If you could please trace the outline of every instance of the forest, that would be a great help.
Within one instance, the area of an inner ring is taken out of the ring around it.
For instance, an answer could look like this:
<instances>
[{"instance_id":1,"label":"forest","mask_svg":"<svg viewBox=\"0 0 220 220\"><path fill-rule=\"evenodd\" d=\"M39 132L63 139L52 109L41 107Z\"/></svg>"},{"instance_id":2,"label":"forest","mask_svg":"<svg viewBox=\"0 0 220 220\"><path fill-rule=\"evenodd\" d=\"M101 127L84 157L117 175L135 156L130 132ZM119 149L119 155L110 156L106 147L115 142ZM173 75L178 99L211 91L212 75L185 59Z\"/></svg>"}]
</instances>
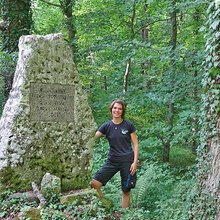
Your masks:
<instances>
[{"instance_id":1,"label":"forest","mask_svg":"<svg viewBox=\"0 0 220 220\"><path fill-rule=\"evenodd\" d=\"M126 211L121 208L120 176L116 175L103 189L104 195L113 200L114 206L108 211L96 204L96 217L86 205L81 207L69 207L71 219L135 219L186 220L193 219L216 220L220 219L220 192L219 188L220 172L219 109L220 61L220 0L214 0L75 0L0 0L0 114L2 112L11 88L18 55L18 42L20 36L29 34L44 35L54 33L63 33L67 45L71 48L83 88L87 92L88 100L98 127L105 122L112 119L109 113L109 104L114 100L119 98L125 101L127 105L125 118L133 122L136 128L139 144L138 179L136 188L132 190L130 207ZM0 219L14 219L7 216L16 216L17 211L27 206L21 202L15 206L8 198L10 190L1 193L0 202ZM106 159L110 147L104 137L96 142L92 175L100 168ZM67 209L54 200L45 209L42 219L63 219L58 212L51 212L50 209L62 211Z\"/></svg>"}]
</instances>

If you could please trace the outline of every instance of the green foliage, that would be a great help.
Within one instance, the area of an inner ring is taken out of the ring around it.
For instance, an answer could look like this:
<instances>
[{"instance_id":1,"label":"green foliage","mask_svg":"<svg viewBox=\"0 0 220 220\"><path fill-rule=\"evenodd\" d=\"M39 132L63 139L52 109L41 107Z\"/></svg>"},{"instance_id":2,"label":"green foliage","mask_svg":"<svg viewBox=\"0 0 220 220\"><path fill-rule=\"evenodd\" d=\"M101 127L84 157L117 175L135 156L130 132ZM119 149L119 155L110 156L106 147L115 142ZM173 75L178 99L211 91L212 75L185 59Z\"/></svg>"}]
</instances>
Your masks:
<instances>
[{"instance_id":1,"label":"green foliage","mask_svg":"<svg viewBox=\"0 0 220 220\"><path fill-rule=\"evenodd\" d=\"M44 35L46 34L62 32L65 36L66 31L64 27L64 21L61 9L58 8L53 6L48 5L40 1L33 1L32 7L34 24L33 33L36 34ZM58 1L54 1L54 3L58 4L60 2Z\"/></svg>"},{"instance_id":2,"label":"green foliage","mask_svg":"<svg viewBox=\"0 0 220 220\"><path fill-rule=\"evenodd\" d=\"M0 115L1 115L5 103L9 94L9 92L11 88L13 78L16 64L17 60L17 52L10 53L3 51L2 52L2 48L0 48L0 104L1 102L0 109Z\"/></svg>"},{"instance_id":3,"label":"green foliage","mask_svg":"<svg viewBox=\"0 0 220 220\"><path fill-rule=\"evenodd\" d=\"M176 148L174 147L171 152L172 158L170 165L158 163L158 155L153 147L144 147L144 145L148 146L148 144L153 142L153 138L149 142L145 141L140 141L140 160L141 164L138 165L139 168L137 172L138 178L136 188L132 190L131 199L131 210L130 208L125 216L122 211L121 216L122 219L126 219L127 216L140 217L139 219L166 219L163 214L170 219L177 219L177 216L186 219L187 208L190 203L187 199L188 199L191 189L195 183L195 180L191 178L195 172L194 168L189 166L195 163L195 157L189 149ZM106 186L102 188L105 197L112 199L113 198L114 205L113 209L120 210L117 208L121 206L121 201L122 193L118 193L121 191L121 179L118 172L107 184ZM102 139L96 144L94 156L94 160L93 175L104 163L106 159L109 147L107 141ZM155 139L155 144L157 139Z\"/></svg>"},{"instance_id":4,"label":"green foliage","mask_svg":"<svg viewBox=\"0 0 220 220\"><path fill-rule=\"evenodd\" d=\"M193 165L196 163L196 155L192 153L193 152L189 149L185 148L173 147L170 152L170 164L172 167L176 167L183 168L183 169Z\"/></svg>"},{"instance_id":5,"label":"green foliage","mask_svg":"<svg viewBox=\"0 0 220 220\"><path fill-rule=\"evenodd\" d=\"M190 203L191 202L187 200L190 196L190 188L195 185L195 181L192 179L188 179L190 180L182 180L175 184L173 188L172 197L164 199L161 200L156 202L157 209L156 209L155 213L156 219L160 219L164 220L171 219L176 220L178 219L185 220L189 219L189 215L187 207Z\"/></svg>"},{"instance_id":6,"label":"green foliage","mask_svg":"<svg viewBox=\"0 0 220 220\"><path fill-rule=\"evenodd\" d=\"M30 8L31 2L30 0L20 1L16 1L2 0L0 3L0 44L1 42L0 51L0 99L1 103L0 110L0 114L2 111L2 107L6 101L8 97L12 84L17 60L18 44L20 36L29 34L31 29L32 23L32 16ZM3 90L4 98L2 98L2 88Z\"/></svg>"},{"instance_id":7,"label":"green foliage","mask_svg":"<svg viewBox=\"0 0 220 220\"><path fill-rule=\"evenodd\" d=\"M28 206L29 207L35 207L38 205L34 202L26 202L25 199L25 195L24 193L24 198L10 198L10 195L14 192L12 192L9 190L6 191L1 193L0 196L0 218L3 219L13 219L19 215L21 209Z\"/></svg>"},{"instance_id":8,"label":"green foliage","mask_svg":"<svg viewBox=\"0 0 220 220\"><path fill-rule=\"evenodd\" d=\"M210 185L214 184L209 182L208 177L210 173L213 158L210 152L212 147L212 143L217 142L219 134L218 135L219 111L219 92L216 90L219 90L219 75L216 75L220 68L219 59L219 21L219 3L215 2L211 2L207 10L208 18L206 24L207 25L206 32L207 41L206 44L206 53L204 59L204 73L202 83L203 83L204 93L202 97L202 103L201 108L202 116L200 122L202 126L200 133L200 144L197 150L198 156L198 171L196 176L197 178L197 185L196 189L192 191L191 201L192 199L193 201L190 208L190 217L194 216L193 217L201 219L216 219L217 211L219 207L217 200L218 199L218 194L210 191ZM216 168L212 167L212 171L213 173ZM216 179L217 184L218 186L220 181ZM218 155L214 155L215 157Z\"/></svg>"},{"instance_id":9,"label":"green foliage","mask_svg":"<svg viewBox=\"0 0 220 220\"><path fill-rule=\"evenodd\" d=\"M118 209L121 205L120 178L118 174L109 182L103 190L106 197L114 200L114 208L107 212L95 198L90 204L64 206L60 204L57 199L52 199L43 212L43 219L65 219L64 214L69 217L84 219L103 219L118 215L123 219L191 219L200 208L201 212L198 218L204 215L203 210L208 210L209 219L212 219L215 211L215 198L201 192L204 185L202 179L206 177L210 167L208 163L204 162L204 158L208 158L207 145L207 140L216 135L217 130L213 129L217 122L216 117L219 113L219 100L215 97L219 96L218 74L219 70L218 48L217 43L219 39L219 10L211 4L207 16L206 9L209 2L200 0L176 1L177 23L177 45L174 52L170 45L171 37L170 14L173 9L172 0L158 1L154 0L146 1L139 0L135 1L113 0L104 1L88 0L84 1L77 1L73 11L77 33L76 38L79 49L74 53L77 66L84 89L87 91L96 122L100 125L111 118L108 107L112 100L120 98L126 101L127 105L126 119L131 120L136 125L140 148L140 158L137 187L132 192L131 208L125 211ZM34 1L32 5L34 24L33 34L45 34L57 32L62 32L67 40L68 32L65 25L65 19L60 8L48 5L40 1ZM107 141L102 138L97 144L94 151L94 161L92 175L104 164L109 148ZM123 83L126 64L131 61L131 69L128 80L128 89L125 95L123 91ZM169 143L170 148L170 159L169 164L161 164L164 143ZM196 146L199 160L197 179L200 179L198 190L194 187L196 179L192 177L195 171L191 166L195 163ZM174 117L172 129L167 127L169 112L168 107L172 100L174 104ZM16 59L6 54L1 53L5 68L9 68ZM57 162L57 157L49 167L55 173L63 173L62 166L54 166ZM47 165L47 160L39 161L43 167ZM207 69L205 71L203 62L205 56ZM207 28L209 32L204 38L204 32ZM60 0L54 0L53 4L59 4ZM203 98L201 112L201 94ZM207 39L206 50L204 46ZM204 165L204 170L200 169Z\"/></svg>"},{"instance_id":10,"label":"green foliage","mask_svg":"<svg viewBox=\"0 0 220 220\"><path fill-rule=\"evenodd\" d=\"M130 111L128 115L132 114L136 115L136 119L143 123L139 126L145 129L143 122L148 124L147 128L150 132L154 131L153 136L157 133L165 137L166 129L162 132L161 128L166 128L167 103L168 105L173 87L170 83L169 63L171 59L170 52L170 48L168 44L169 38L169 26L167 22L162 22L167 20L167 9L169 13L169 9L164 1L159 4L156 1L148 2L146 15L144 12L145 5L143 1L136 1L136 19L134 25L135 33L134 40L129 37L129 16L131 15L133 4L120 1L120 7L113 1L109 1L108 2L114 10L109 15L109 6L104 7L97 4L86 5L87 9L85 13L79 15L79 20L85 21L87 28L90 32L85 34L86 44L83 44L83 39L78 43L82 42L79 56L82 57L78 66L84 84L88 90L95 113L102 111L103 107L115 97L120 97L125 98L129 105L134 106L136 112ZM199 94L201 87L198 82L201 78L199 71L202 60L202 51L200 51L202 43L201 33L193 30L199 30L199 24L194 26L193 17L183 14L188 11L193 14L197 13L195 8L188 4L181 3L178 7L182 10L183 15L179 23L179 44L176 50L176 54L175 61L177 66L177 70L175 78L175 99L176 111L174 129L171 133L180 134L181 129L181 135L175 136L171 145L181 144L182 146L191 144L191 140L186 140L186 137L191 136L191 125L193 122L193 118L199 118L198 110ZM122 93L122 86L126 63L131 57L132 63L131 72L128 83L128 91L126 97ZM150 25L150 29L148 43L144 39L140 38L139 31L143 25ZM200 13L199 23L204 20L204 10L201 5L197 6ZM92 23L88 23L87 13L97 14ZM81 40L84 37L83 32L82 25L78 31ZM194 141L198 143L198 137L194 137ZM113 28L111 29L107 26L110 23ZM197 70L199 76L194 76ZM192 91L196 91L194 95L191 95ZM108 18L109 23L104 22ZM88 48L90 42L92 47ZM91 41L89 37L93 36ZM185 111L185 115L181 114ZM149 125L149 121L153 123ZM184 125L186 121L188 125Z\"/></svg>"},{"instance_id":11,"label":"green foliage","mask_svg":"<svg viewBox=\"0 0 220 220\"><path fill-rule=\"evenodd\" d=\"M94 175L94 172L97 172L95 171L101 167L99 166L101 166L105 163L109 149L109 145L106 140L103 139L105 138L102 138L96 142L96 145L94 151L94 158L93 167L93 171L92 175Z\"/></svg>"},{"instance_id":12,"label":"green foliage","mask_svg":"<svg viewBox=\"0 0 220 220\"><path fill-rule=\"evenodd\" d=\"M47 205L51 205L56 204L60 201L60 198L62 194L60 193L58 194L54 192L54 188L48 187L47 189L46 187L46 192L44 192L46 201L47 201ZM56 187L57 184L56 183L54 187Z\"/></svg>"},{"instance_id":13,"label":"green foliage","mask_svg":"<svg viewBox=\"0 0 220 220\"><path fill-rule=\"evenodd\" d=\"M21 2L20 1L16 1L2 0L0 3L2 26L0 34L1 42L2 40L2 45L1 45L4 51L11 53L17 51L18 51L18 41L20 37L20 36L29 34L31 29L32 23L32 13L30 8L31 2L30 0L26 0Z\"/></svg>"},{"instance_id":14,"label":"green foliage","mask_svg":"<svg viewBox=\"0 0 220 220\"><path fill-rule=\"evenodd\" d=\"M133 192L135 201L133 205L140 207L145 207L146 210L148 210L148 217L151 219L187 219L187 208L186 210L187 205L186 198L188 198L189 189L194 185L195 181L191 179L194 172L192 168L189 168L188 171L181 174L181 169L171 168L165 164L162 165L160 164L148 162L143 164L139 174L140 176L136 187Z\"/></svg>"}]
</instances>

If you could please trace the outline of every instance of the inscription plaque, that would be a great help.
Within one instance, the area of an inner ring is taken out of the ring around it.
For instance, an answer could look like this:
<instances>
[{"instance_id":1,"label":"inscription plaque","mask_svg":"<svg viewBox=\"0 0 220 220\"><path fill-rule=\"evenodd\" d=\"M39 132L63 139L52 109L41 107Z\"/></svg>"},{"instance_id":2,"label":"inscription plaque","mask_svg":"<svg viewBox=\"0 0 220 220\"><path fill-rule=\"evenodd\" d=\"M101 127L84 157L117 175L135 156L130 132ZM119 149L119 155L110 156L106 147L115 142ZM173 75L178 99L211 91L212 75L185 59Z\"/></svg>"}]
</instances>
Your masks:
<instances>
[{"instance_id":1,"label":"inscription plaque","mask_svg":"<svg viewBox=\"0 0 220 220\"><path fill-rule=\"evenodd\" d=\"M31 83L30 90L30 119L33 121L59 122L74 122L74 102L75 86L71 85L52 84L40 83Z\"/></svg>"}]
</instances>

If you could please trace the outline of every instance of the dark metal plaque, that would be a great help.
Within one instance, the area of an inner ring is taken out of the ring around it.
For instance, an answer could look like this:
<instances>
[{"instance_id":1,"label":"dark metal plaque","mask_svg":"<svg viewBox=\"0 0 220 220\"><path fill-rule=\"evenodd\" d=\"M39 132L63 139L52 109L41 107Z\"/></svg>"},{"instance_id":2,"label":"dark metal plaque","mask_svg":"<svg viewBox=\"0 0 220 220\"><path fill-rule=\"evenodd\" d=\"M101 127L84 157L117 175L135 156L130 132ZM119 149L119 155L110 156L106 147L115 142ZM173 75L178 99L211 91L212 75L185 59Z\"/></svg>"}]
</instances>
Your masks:
<instances>
[{"instance_id":1,"label":"dark metal plaque","mask_svg":"<svg viewBox=\"0 0 220 220\"><path fill-rule=\"evenodd\" d=\"M30 117L32 121L36 121L57 122L74 122L74 103L75 87L72 85L50 84L40 83L31 83L30 90Z\"/></svg>"}]
</instances>

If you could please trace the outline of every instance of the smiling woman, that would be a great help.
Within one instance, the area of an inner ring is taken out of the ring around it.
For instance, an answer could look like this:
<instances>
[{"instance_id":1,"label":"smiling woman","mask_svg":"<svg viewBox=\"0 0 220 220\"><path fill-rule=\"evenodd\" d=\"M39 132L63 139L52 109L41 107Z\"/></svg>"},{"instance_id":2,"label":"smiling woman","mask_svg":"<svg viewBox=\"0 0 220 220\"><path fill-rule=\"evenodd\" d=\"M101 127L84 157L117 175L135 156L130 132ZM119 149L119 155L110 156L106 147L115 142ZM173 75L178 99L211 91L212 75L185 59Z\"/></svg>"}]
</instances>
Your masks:
<instances>
[{"instance_id":1,"label":"smiling woman","mask_svg":"<svg viewBox=\"0 0 220 220\"><path fill-rule=\"evenodd\" d=\"M113 118L113 120L119 120L119 121L116 121L120 123L120 121L121 120L123 120L125 115L126 105L122 100L118 99L118 100L113 101L110 106L110 112Z\"/></svg>"},{"instance_id":2,"label":"smiling woman","mask_svg":"<svg viewBox=\"0 0 220 220\"><path fill-rule=\"evenodd\" d=\"M138 143L135 126L129 121L124 119L126 106L122 100L119 99L112 102L110 106L110 112L112 116L112 120L103 124L98 130L95 135L95 139L100 138L104 133L109 143L110 149L107 160L101 169L97 171L94 178L91 183L91 187L96 189L100 196L103 196L100 186L105 186L108 181L119 171L121 176L121 185L123 194L122 201L122 208L127 208L130 203L130 190L135 187L136 179L136 173L138 157ZM130 180L133 184L128 184ZM131 148L133 144L133 149Z\"/></svg>"}]
</instances>

